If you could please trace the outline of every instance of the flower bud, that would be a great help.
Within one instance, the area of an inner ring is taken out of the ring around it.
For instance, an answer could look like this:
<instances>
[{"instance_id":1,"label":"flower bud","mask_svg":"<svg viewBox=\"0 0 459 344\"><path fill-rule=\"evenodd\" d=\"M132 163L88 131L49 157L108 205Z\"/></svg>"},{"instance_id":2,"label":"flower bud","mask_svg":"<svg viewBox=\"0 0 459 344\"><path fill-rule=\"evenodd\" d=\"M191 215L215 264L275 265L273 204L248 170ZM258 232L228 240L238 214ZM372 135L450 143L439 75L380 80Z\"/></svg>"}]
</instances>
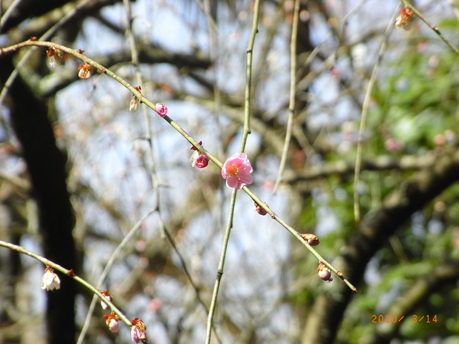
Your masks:
<instances>
[{"instance_id":1,"label":"flower bud","mask_svg":"<svg viewBox=\"0 0 459 344\"><path fill-rule=\"evenodd\" d=\"M137 318L136 318L131 321L132 326L131 329L131 338L134 342L138 343L141 341L146 344L146 327L144 323L141 319Z\"/></svg>"},{"instance_id":2,"label":"flower bud","mask_svg":"<svg viewBox=\"0 0 459 344\"><path fill-rule=\"evenodd\" d=\"M398 28L404 27L406 30L409 26L409 25L412 21L414 14L414 12L408 7L403 7L400 11L400 15L396 18L395 25Z\"/></svg>"},{"instance_id":3,"label":"flower bud","mask_svg":"<svg viewBox=\"0 0 459 344\"><path fill-rule=\"evenodd\" d=\"M200 168L204 168L208 166L209 160L209 159L207 155L196 150L195 150L191 156L190 158L190 162L193 167Z\"/></svg>"},{"instance_id":4,"label":"flower bud","mask_svg":"<svg viewBox=\"0 0 459 344\"><path fill-rule=\"evenodd\" d=\"M327 282L329 282L333 281L332 274L330 270L325 264L321 263L319 263L319 265L317 269L319 277L323 280Z\"/></svg>"},{"instance_id":5,"label":"flower bud","mask_svg":"<svg viewBox=\"0 0 459 344\"><path fill-rule=\"evenodd\" d=\"M117 314L113 313L108 314L110 315L105 315L103 316L106 321L107 326L108 326L110 331L113 332L118 332L119 328L119 323L117 322L121 319L120 318Z\"/></svg>"},{"instance_id":6,"label":"flower bud","mask_svg":"<svg viewBox=\"0 0 459 344\"><path fill-rule=\"evenodd\" d=\"M85 80L89 79L91 76L91 65L90 65L86 63L83 65L79 64L78 71L79 71L78 76L80 79Z\"/></svg>"},{"instance_id":7,"label":"flower bud","mask_svg":"<svg viewBox=\"0 0 459 344\"><path fill-rule=\"evenodd\" d=\"M51 68L55 68L58 65L62 64L64 60L64 54L60 50L55 47L51 46L46 50L46 54L49 59L49 65Z\"/></svg>"},{"instance_id":8,"label":"flower bud","mask_svg":"<svg viewBox=\"0 0 459 344\"><path fill-rule=\"evenodd\" d=\"M168 109L166 105L161 103L157 103L155 106L156 111L161 117L165 117L167 115Z\"/></svg>"},{"instance_id":9,"label":"flower bud","mask_svg":"<svg viewBox=\"0 0 459 344\"><path fill-rule=\"evenodd\" d=\"M46 290L48 291L56 289L60 289L60 280L58 276L54 272L53 268L49 266L46 266L44 274L42 280L42 284L41 288Z\"/></svg>"},{"instance_id":10,"label":"flower bud","mask_svg":"<svg viewBox=\"0 0 459 344\"><path fill-rule=\"evenodd\" d=\"M316 235L309 233L300 234L300 236L311 246L315 246L319 245L320 242L318 237Z\"/></svg>"},{"instance_id":11,"label":"flower bud","mask_svg":"<svg viewBox=\"0 0 459 344\"><path fill-rule=\"evenodd\" d=\"M256 212L261 215L264 216L267 214L267 211L260 206L257 202L254 202Z\"/></svg>"}]
</instances>

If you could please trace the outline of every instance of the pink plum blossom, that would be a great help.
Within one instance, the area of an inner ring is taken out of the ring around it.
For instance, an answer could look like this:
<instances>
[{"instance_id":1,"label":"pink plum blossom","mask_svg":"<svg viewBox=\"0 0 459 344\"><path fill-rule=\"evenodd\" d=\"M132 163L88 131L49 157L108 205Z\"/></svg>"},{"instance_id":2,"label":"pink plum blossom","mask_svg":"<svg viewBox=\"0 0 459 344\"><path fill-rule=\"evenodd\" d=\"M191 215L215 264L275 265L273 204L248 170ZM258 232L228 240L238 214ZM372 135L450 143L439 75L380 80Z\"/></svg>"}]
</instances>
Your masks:
<instances>
[{"instance_id":1,"label":"pink plum blossom","mask_svg":"<svg viewBox=\"0 0 459 344\"><path fill-rule=\"evenodd\" d=\"M226 183L227 187L232 188L240 189L244 186L252 183L254 178L250 175L253 170L249 160L248 159L246 154L242 153L237 153L228 159L227 159L222 168L221 173L222 177L226 179Z\"/></svg>"}]
</instances>

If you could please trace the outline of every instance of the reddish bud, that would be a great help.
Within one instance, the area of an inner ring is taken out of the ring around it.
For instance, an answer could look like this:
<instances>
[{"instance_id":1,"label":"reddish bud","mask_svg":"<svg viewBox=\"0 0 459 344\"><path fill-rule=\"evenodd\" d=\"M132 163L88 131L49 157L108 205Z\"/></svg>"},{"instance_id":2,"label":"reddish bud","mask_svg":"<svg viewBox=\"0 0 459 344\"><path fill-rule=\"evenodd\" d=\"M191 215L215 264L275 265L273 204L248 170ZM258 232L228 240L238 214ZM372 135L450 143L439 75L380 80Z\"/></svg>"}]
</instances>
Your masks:
<instances>
[{"instance_id":1,"label":"reddish bud","mask_svg":"<svg viewBox=\"0 0 459 344\"><path fill-rule=\"evenodd\" d=\"M194 146L193 145L190 147L190 151L191 150L197 151L198 149ZM202 141L200 141L199 140L198 145L202 146Z\"/></svg>"},{"instance_id":2,"label":"reddish bud","mask_svg":"<svg viewBox=\"0 0 459 344\"><path fill-rule=\"evenodd\" d=\"M398 28L405 27L403 28L408 28L408 27L411 22L414 15L414 12L408 7L403 7L400 11L400 15L396 18L395 25Z\"/></svg>"},{"instance_id":3,"label":"reddish bud","mask_svg":"<svg viewBox=\"0 0 459 344\"><path fill-rule=\"evenodd\" d=\"M261 215L264 216L267 214L267 211L260 206L257 202L254 202L256 212ZM263 203L266 205L266 204L264 201Z\"/></svg>"},{"instance_id":4,"label":"reddish bud","mask_svg":"<svg viewBox=\"0 0 459 344\"><path fill-rule=\"evenodd\" d=\"M46 54L49 59L49 64L51 68L55 68L57 65L62 64L64 60L64 56L62 52L58 49L55 47L51 46L46 50Z\"/></svg>"},{"instance_id":5,"label":"reddish bud","mask_svg":"<svg viewBox=\"0 0 459 344\"><path fill-rule=\"evenodd\" d=\"M318 237L316 235L309 233L300 234L300 236L311 246L315 246L319 245L320 242Z\"/></svg>"},{"instance_id":6,"label":"reddish bud","mask_svg":"<svg viewBox=\"0 0 459 344\"><path fill-rule=\"evenodd\" d=\"M200 168L204 168L208 166L209 161L209 157L204 153L195 150L191 156L190 158L190 162L193 167Z\"/></svg>"}]
</instances>

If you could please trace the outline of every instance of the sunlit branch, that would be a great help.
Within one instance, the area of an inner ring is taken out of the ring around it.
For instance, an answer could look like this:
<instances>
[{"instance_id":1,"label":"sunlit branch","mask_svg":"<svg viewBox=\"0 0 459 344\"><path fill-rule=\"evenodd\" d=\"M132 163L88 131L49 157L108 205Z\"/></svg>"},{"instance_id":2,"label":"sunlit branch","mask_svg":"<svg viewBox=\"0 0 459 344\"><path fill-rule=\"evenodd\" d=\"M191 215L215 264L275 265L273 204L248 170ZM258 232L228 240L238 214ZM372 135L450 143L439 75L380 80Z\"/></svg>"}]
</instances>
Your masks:
<instances>
[{"instance_id":1,"label":"sunlit branch","mask_svg":"<svg viewBox=\"0 0 459 344\"><path fill-rule=\"evenodd\" d=\"M361 170L363 150L363 145L364 141L363 134L366 124L368 109L370 104L372 92L383 56L386 50L388 37L390 32L393 28L393 22L397 13L394 13L393 17L390 21L385 31L383 41L378 52L378 56L365 92L365 97L363 102L359 130L355 164L354 181L353 191L354 199L354 217L356 222L360 222L359 186L360 174Z\"/></svg>"},{"instance_id":2,"label":"sunlit branch","mask_svg":"<svg viewBox=\"0 0 459 344\"><path fill-rule=\"evenodd\" d=\"M300 3L300 0L295 0L293 20L290 44L290 81L289 102L288 117L286 129L286 133L278 174L274 188L274 193L276 192L282 179L286 164L293 128L293 121L295 109L295 104L296 86L297 82L296 78L297 68L297 53L296 46L297 48L298 27Z\"/></svg>"},{"instance_id":3,"label":"sunlit branch","mask_svg":"<svg viewBox=\"0 0 459 344\"><path fill-rule=\"evenodd\" d=\"M234 216L237 192L236 188L232 191L228 214L228 216L218 268L217 274L212 295L211 305L210 305L207 323L206 340L206 344L210 344L211 340L211 333L213 326L213 321L222 277L224 272L224 268L226 257ZM258 31L258 22L260 1L257 0L254 7L254 16L252 24L252 31L247 50L246 65L246 78L244 122L240 146L240 152L244 152L248 136L251 131L250 127L251 107L251 91L252 69L253 49L255 41L255 37Z\"/></svg>"},{"instance_id":4,"label":"sunlit branch","mask_svg":"<svg viewBox=\"0 0 459 344\"><path fill-rule=\"evenodd\" d=\"M213 325L213 322L215 311L217 304L217 300L222 278L224 271L224 267L226 259L226 255L230 236L233 225L234 212L237 193L237 189L233 189L230 202L229 208L229 212L226 225L222 248L219 261L217 274L212 295L211 304L209 308L209 311L207 323L206 340L206 344L210 344L211 340L211 333Z\"/></svg>"}]
</instances>

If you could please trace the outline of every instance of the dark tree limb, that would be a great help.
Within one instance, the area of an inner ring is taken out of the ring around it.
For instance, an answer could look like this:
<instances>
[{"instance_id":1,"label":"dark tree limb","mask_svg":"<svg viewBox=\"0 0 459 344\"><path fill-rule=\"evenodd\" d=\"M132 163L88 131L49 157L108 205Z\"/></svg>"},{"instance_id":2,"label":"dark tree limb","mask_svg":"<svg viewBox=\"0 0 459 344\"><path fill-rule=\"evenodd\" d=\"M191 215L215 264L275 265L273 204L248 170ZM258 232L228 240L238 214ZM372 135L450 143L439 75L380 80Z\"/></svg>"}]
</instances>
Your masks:
<instances>
[{"instance_id":1,"label":"dark tree limb","mask_svg":"<svg viewBox=\"0 0 459 344\"><path fill-rule=\"evenodd\" d=\"M139 51L139 60L141 64L147 64L151 65L165 63L175 66L178 69L184 69L188 70L197 69L206 69L211 67L211 61L206 58L201 58L193 54L169 53L158 47L152 47L140 46ZM79 80L77 68L73 70L67 69L61 73L60 77L56 80L54 76L50 78L43 78L39 87L43 97L50 97L74 82ZM101 56L93 59L108 67L123 63L130 64L131 58L129 51L114 52L107 56ZM88 56L92 55L89 50ZM76 47L83 49L85 47Z\"/></svg>"},{"instance_id":2,"label":"dark tree limb","mask_svg":"<svg viewBox=\"0 0 459 344\"><path fill-rule=\"evenodd\" d=\"M66 160L63 153L57 148L51 124L48 118L48 110L44 102L36 97L35 93L27 85L21 77L17 77L9 89L8 107L10 111L11 122L15 133L21 144L22 155L27 165L32 187L32 195L37 202L39 213L39 227L43 242L42 243L44 254L47 258L66 267L77 270L74 240L72 236L72 231L74 224L74 216L67 189L66 182L67 175L65 168ZM72 280L63 277L60 291L48 292L47 315L48 343L52 344L63 343L71 343L75 342L74 304L76 292L76 285ZM0 83L4 84L14 67L11 56L4 56L0 62ZM39 283L36 287L39 293Z\"/></svg>"}]
</instances>

